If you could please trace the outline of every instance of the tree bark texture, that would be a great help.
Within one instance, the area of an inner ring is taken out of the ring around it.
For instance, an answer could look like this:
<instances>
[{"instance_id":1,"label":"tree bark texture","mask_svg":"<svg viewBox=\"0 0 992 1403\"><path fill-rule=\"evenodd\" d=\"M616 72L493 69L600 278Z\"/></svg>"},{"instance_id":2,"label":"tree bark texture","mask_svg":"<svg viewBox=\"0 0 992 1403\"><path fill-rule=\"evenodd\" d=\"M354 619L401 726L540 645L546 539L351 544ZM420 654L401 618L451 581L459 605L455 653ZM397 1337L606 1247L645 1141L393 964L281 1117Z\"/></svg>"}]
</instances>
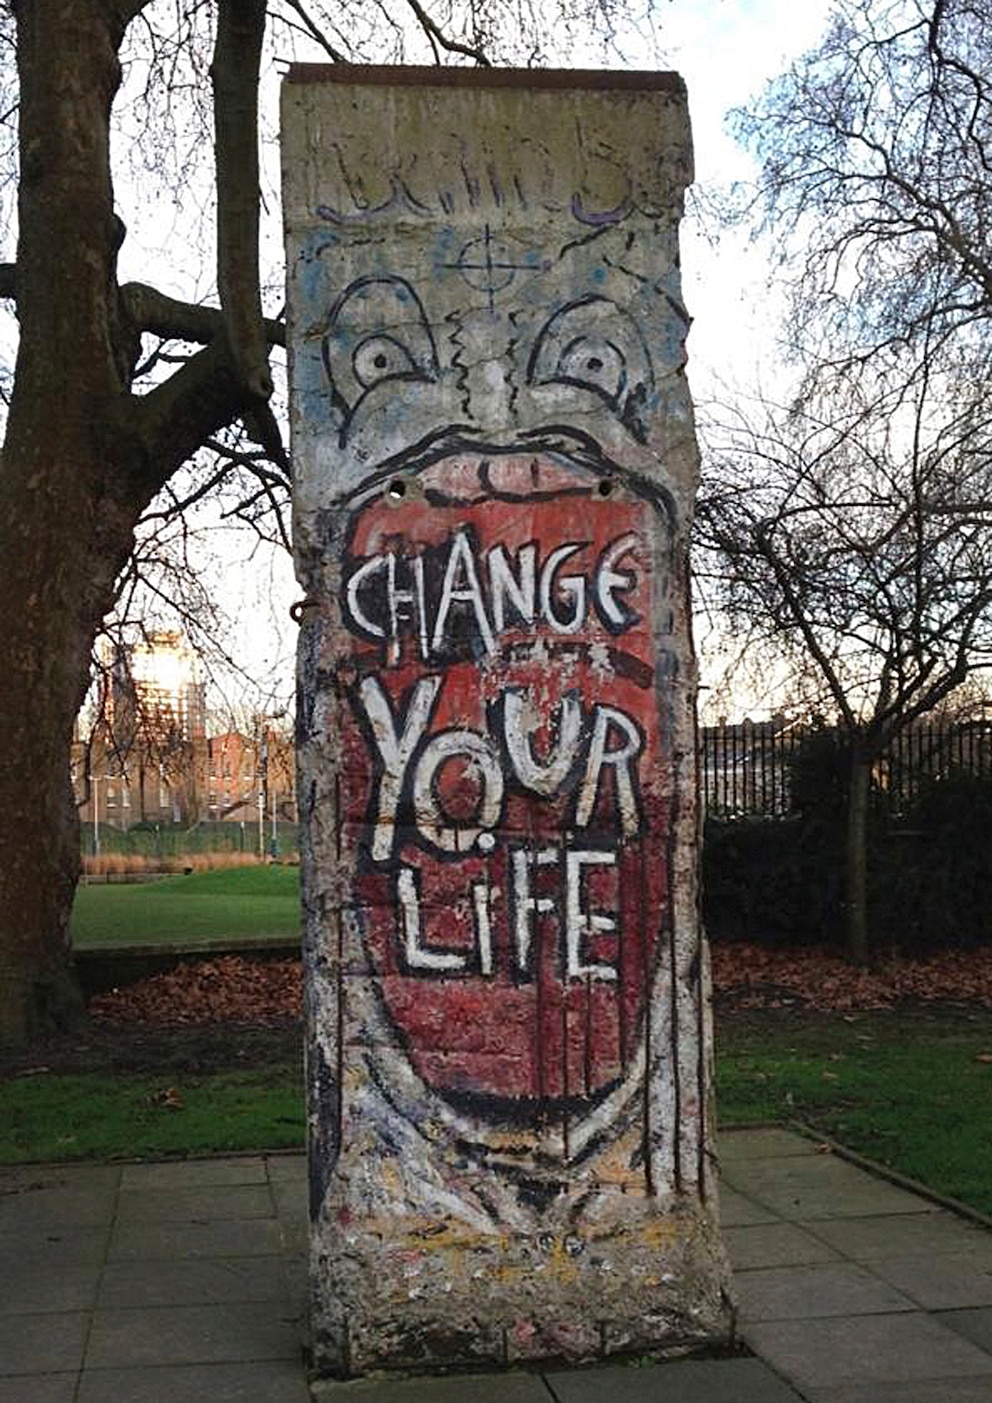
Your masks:
<instances>
[{"instance_id":1,"label":"tree bark texture","mask_svg":"<svg viewBox=\"0 0 992 1403\"><path fill-rule=\"evenodd\" d=\"M218 203L217 259L219 292L232 355L248 394L265 404L271 395L272 385L263 320L258 262L259 213L258 159L258 80L266 13L266 0L219 0L217 39L212 68Z\"/></svg>"},{"instance_id":2,"label":"tree bark texture","mask_svg":"<svg viewBox=\"0 0 992 1403\"><path fill-rule=\"evenodd\" d=\"M869 962L871 953L868 927L867 898L868 813L871 773L871 761L864 753L856 737L852 737L848 784L845 844L845 912L848 955L854 963L866 966Z\"/></svg>"},{"instance_id":3,"label":"tree bark texture","mask_svg":"<svg viewBox=\"0 0 992 1403\"><path fill-rule=\"evenodd\" d=\"M21 0L16 9L20 100L19 243L15 279L20 339L0 476L0 585L7 653L0 679L0 1045L19 1045L70 1020L80 1006L69 947L69 919L79 867L79 834L68 769L74 723L87 688L93 641L114 600L115 584L132 548L137 520L157 490L205 438L237 417L245 393L215 313L216 337L160 387L138 398L128 388L141 329L115 278L122 225L115 216L109 159L110 112L120 78L117 50L127 21L141 6L100 0Z\"/></svg>"},{"instance_id":4,"label":"tree bark texture","mask_svg":"<svg viewBox=\"0 0 992 1403\"><path fill-rule=\"evenodd\" d=\"M22 328L0 478L0 598L4 599L7 664L0 672L0 714L4 718L3 762L0 768L0 1041L15 1044L48 1027L64 1023L79 1004L68 952L68 921L79 863L78 830L67 761L75 717L84 694L95 625L110 598L115 566L100 545L113 534L118 508L105 488L106 467L91 430L98 405L122 389L114 351L114 265L117 235L110 184L108 117L119 74L105 4L27 2L18 8L21 171L16 288Z\"/></svg>"}]
</instances>

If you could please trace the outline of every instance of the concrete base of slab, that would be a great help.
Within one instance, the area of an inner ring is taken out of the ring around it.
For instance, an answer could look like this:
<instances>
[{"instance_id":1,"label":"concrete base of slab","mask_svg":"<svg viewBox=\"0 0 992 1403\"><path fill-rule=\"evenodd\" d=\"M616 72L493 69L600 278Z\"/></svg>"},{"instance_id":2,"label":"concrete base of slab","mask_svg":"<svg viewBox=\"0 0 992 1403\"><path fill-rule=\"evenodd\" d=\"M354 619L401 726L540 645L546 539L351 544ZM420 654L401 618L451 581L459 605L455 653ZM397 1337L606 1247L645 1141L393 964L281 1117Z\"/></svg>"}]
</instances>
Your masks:
<instances>
[{"instance_id":1,"label":"concrete base of slab","mask_svg":"<svg viewBox=\"0 0 992 1403\"><path fill-rule=\"evenodd\" d=\"M537 1234L464 1235L441 1223L427 1238L397 1232L390 1238L352 1230L342 1235L340 1254L316 1258L311 1286L311 1348L314 1373L341 1379L383 1370L442 1371L557 1363L573 1365L631 1353L665 1354L731 1343L734 1311L725 1289L725 1261L719 1237L707 1220L688 1214L658 1214L624 1230L567 1236L552 1232Z\"/></svg>"}]
</instances>

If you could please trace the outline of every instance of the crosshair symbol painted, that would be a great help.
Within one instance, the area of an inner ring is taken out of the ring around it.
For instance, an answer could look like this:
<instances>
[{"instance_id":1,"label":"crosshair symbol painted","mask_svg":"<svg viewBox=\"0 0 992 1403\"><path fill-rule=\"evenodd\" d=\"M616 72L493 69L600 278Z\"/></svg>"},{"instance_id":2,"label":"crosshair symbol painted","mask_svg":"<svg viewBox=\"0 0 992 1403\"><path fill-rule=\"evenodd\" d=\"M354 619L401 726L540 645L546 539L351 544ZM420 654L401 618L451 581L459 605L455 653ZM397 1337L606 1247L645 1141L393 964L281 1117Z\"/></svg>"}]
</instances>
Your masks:
<instances>
[{"instance_id":1,"label":"crosshair symbol painted","mask_svg":"<svg viewBox=\"0 0 992 1403\"><path fill-rule=\"evenodd\" d=\"M493 239L490 228L487 222L482 237L471 241L463 247L456 262L442 266L458 270L470 287L486 292L490 312L494 311L495 294L510 285L518 271L537 271L543 265L533 258L529 261L514 261L511 251L507 245Z\"/></svg>"}]
</instances>

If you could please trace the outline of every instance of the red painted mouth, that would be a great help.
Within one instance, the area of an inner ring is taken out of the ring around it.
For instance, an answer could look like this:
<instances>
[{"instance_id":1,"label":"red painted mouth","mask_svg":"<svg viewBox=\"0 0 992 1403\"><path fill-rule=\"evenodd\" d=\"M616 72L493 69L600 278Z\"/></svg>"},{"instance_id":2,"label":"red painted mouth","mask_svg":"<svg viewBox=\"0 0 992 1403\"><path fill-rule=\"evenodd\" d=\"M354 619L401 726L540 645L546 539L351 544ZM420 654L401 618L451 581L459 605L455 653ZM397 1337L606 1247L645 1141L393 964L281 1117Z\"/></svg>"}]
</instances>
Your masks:
<instances>
[{"instance_id":1,"label":"red painted mouth","mask_svg":"<svg viewBox=\"0 0 992 1403\"><path fill-rule=\"evenodd\" d=\"M647 998L669 910L668 835L672 798L667 738L667 521L655 505L625 485L539 455L461 455L388 485L358 508L351 523L342 589L339 681L347 690L338 763L344 870L354 873L347 926L361 930L365 959L389 1023L416 1073L433 1090L484 1120L527 1123L543 1113L588 1109L621 1081L641 1046Z\"/></svg>"}]
</instances>

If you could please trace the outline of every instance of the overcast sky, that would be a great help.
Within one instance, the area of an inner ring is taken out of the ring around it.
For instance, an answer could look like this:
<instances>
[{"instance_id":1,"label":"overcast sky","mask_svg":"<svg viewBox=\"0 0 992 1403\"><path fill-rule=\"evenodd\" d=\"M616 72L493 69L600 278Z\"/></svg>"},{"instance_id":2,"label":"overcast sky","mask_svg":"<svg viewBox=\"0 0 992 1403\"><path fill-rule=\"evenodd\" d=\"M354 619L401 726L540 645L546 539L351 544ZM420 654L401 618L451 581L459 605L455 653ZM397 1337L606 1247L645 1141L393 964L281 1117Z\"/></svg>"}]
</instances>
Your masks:
<instances>
[{"instance_id":1,"label":"overcast sky","mask_svg":"<svg viewBox=\"0 0 992 1403\"><path fill-rule=\"evenodd\" d=\"M766 82L787 68L789 61L816 43L825 26L830 7L828 0L671 0L661 11L661 36L666 58L687 82L695 150L696 186L700 190L748 179L755 173L751 161L727 130L726 113L760 92ZM767 248L750 248L743 236L724 233L714 247L715 228L702 229L692 215L682 227L684 298L694 321L689 343L691 380L696 396L708 393L713 376L725 382L751 381L754 365L774 359L775 314L766 297Z\"/></svg>"},{"instance_id":2,"label":"overcast sky","mask_svg":"<svg viewBox=\"0 0 992 1403\"><path fill-rule=\"evenodd\" d=\"M753 173L750 160L726 131L726 111L753 96L795 56L816 42L825 25L829 0L656 0L655 30L662 66L678 70L687 82L695 152L697 190L747 179ZM682 225L683 294L694 323L689 342L690 381L697 403L711 395L714 383L752 384L760 367L774 362L774 314L764 289L768 250L749 248L743 235L723 233L714 246L715 228L703 229L691 215ZM230 648L259 678L268 671L272 677L272 708L289 702L292 692L292 656L296 630L287 617L288 606L299 593L287 560L257 553L249 564L222 570L217 587L236 625ZM147 209L139 224L157 228L159 240L168 241L169 221L163 209ZM628 40L623 47L633 68L656 65L656 55ZM210 265L194 259L182 273L209 277ZM210 289L176 286L168 289L180 295L202 295ZM278 224L273 220L269 232L278 240ZM246 544L234 549L244 562Z\"/></svg>"}]
</instances>

